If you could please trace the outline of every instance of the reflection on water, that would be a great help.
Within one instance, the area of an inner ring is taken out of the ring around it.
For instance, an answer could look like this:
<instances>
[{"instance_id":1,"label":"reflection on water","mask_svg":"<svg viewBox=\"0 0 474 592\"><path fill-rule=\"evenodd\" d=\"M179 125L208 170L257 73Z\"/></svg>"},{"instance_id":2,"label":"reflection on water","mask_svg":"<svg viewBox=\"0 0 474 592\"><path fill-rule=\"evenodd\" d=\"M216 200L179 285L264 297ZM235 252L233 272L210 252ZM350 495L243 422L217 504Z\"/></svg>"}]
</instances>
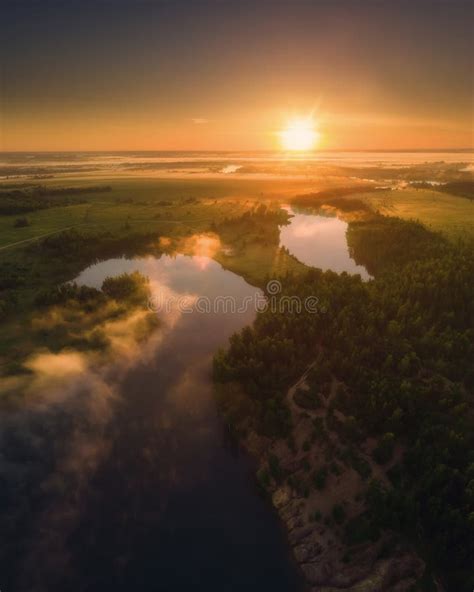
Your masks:
<instances>
[{"instance_id":1,"label":"reflection on water","mask_svg":"<svg viewBox=\"0 0 474 592\"><path fill-rule=\"evenodd\" d=\"M139 359L122 381L111 416L101 434L107 444L74 500L74 521L71 511L51 511L44 497L41 509L42 519L34 522L50 533L45 552L29 552L28 574L23 574L21 590L147 591L222 590L234 591L251 590L294 591L300 588L299 578L290 561L284 535L268 504L256 495L247 458L240 455L229 442L214 405L211 378L212 356L220 346L224 346L232 333L252 321L255 313L250 309L240 315L217 311L211 314L181 313L176 309L163 317L153 352ZM233 296L238 300L255 295L256 289L212 260L203 266L201 258L180 256L136 259L113 259L93 265L79 275L77 283L99 287L107 276L138 270L149 276L154 294L201 296ZM69 524L63 552L52 556L50 541L65 524ZM61 474L64 496L74 497L66 474ZM49 437L54 440L60 434L51 427Z\"/></svg>"},{"instance_id":2,"label":"reflection on water","mask_svg":"<svg viewBox=\"0 0 474 592\"><path fill-rule=\"evenodd\" d=\"M338 273L345 272L352 274L358 274L366 280L371 278L364 266L357 264L350 256L346 238L347 223L337 217L318 215L296 212L288 208L293 216L290 220L290 224L281 228L280 233L280 245L286 247L298 260L307 265L325 270L329 269Z\"/></svg>"}]
</instances>

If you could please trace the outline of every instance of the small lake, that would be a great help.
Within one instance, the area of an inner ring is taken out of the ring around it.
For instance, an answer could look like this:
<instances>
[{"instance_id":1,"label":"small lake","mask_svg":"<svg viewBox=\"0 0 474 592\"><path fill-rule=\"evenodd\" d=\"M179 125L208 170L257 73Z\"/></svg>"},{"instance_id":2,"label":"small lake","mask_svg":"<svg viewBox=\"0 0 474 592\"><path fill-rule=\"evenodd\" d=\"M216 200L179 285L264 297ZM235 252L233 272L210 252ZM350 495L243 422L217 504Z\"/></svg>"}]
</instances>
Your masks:
<instances>
[{"instance_id":1,"label":"small lake","mask_svg":"<svg viewBox=\"0 0 474 592\"><path fill-rule=\"evenodd\" d=\"M350 274L359 274L365 281L371 278L364 266L357 264L350 256L346 238L347 223L335 216L327 216L319 214L313 214L287 207L287 209L292 216L288 225L280 228L280 246L284 246L300 261L306 265L324 270L331 270L337 273L346 272Z\"/></svg>"},{"instance_id":2,"label":"small lake","mask_svg":"<svg viewBox=\"0 0 474 592\"><path fill-rule=\"evenodd\" d=\"M239 313L222 311L181 313L175 309L161 314L163 339L158 342L152 355L129 371L121 388L121 399L109 428L113 436L110 451L93 476L86 498L81 503L81 516L70 549L75 567L77 590L129 591L252 591L293 592L300 589L300 579L291 561L284 533L268 502L260 498L256 491L249 459L233 446L217 413L212 392L212 357L219 347L225 347L231 334L253 321L256 309L251 306ZM165 256L159 258L113 259L98 263L83 271L76 280L79 284L100 287L105 277L138 270L149 277L155 297L160 294L172 300L185 295L191 302L199 297L233 296L237 302L260 295L260 291L207 257Z\"/></svg>"}]
</instances>

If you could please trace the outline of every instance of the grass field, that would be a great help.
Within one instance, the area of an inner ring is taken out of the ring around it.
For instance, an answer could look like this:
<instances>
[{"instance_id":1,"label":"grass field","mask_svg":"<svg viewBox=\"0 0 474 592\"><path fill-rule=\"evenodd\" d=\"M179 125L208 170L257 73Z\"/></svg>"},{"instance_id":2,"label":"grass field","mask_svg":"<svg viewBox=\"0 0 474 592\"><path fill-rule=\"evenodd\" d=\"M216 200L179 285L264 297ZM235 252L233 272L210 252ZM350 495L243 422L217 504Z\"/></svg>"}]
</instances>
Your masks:
<instances>
[{"instance_id":1,"label":"grass field","mask_svg":"<svg viewBox=\"0 0 474 592\"><path fill-rule=\"evenodd\" d=\"M47 187L110 186L111 191L85 193L80 196L86 202L27 212L25 216L30 224L25 227L15 227L16 215L0 216L0 264L4 270L17 269L23 278L23 283L13 294L16 313L3 319L3 334L0 353L10 360L23 358L29 350L27 335L35 295L40 290L74 278L83 264L69 259L52 264L38 242L45 236L73 227L81 232L99 235L109 232L117 236L154 234L158 237L168 238L172 248L178 248L188 236L219 232L220 247L210 255L225 267L255 285L262 285L267 277L277 277L289 271L298 273L308 269L292 256L280 248L276 223L270 221L257 227L240 222L222 226L225 220L235 220L261 203L276 206L286 203L294 196L315 191L314 182L298 180L188 179L164 179L141 177L90 177L42 179L40 183ZM418 220L429 228L443 233L452 239L472 237L474 232L474 204L470 200L430 190L409 188L392 191L379 191L355 196L386 215ZM3 297L10 307L8 287ZM348 181L341 179L340 187ZM338 185L332 178L329 184ZM322 182L321 188L329 186Z\"/></svg>"},{"instance_id":2,"label":"grass field","mask_svg":"<svg viewBox=\"0 0 474 592\"><path fill-rule=\"evenodd\" d=\"M382 191L357 197L362 197L382 214L407 219L417 220L431 230L441 232L452 239L463 238L472 238L474 234L474 202L468 199L430 190L409 188L392 191Z\"/></svg>"},{"instance_id":3,"label":"grass field","mask_svg":"<svg viewBox=\"0 0 474 592\"><path fill-rule=\"evenodd\" d=\"M72 227L85 232L152 233L173 239L196 233L204 233L227 218L235 218L259 203L280 204L287 202L292 196L315 190L308 181L292 180L193 179L163 179L143 177L113 177L92 175L84 177L53 178L39 181L47 188L110 185L111 191L83 194L84 203L33 211L26 214L29 224L25 227L14 227L18 215L0 216L0 262L18 263L37 271L38 276L45 274L52 280L65 277L59 270L51 270L34 260L34 251L24 249L43 237ZM442 232L452 239L473 237L474 231L474 203L470 200L430 190L408 188L355 195L385 215L418 220L430 229ZM244 229L225 237L225 246L233 247L216 252L213 258L253 283L259 283L266 275L277 276L289 270L299 272L303 267L294 258L280 251L273 239L266 244L257 237L246 236Z\"/></svg>"},{"instance_id":4,"label":"grass field","mask_svg":"<svg viewBox=\"0 0 474 592\"><path fill-rule=\"evenodd\" d=\"M294 195L314 190L314 183L298 180L186 179L164 179L140 177L112 177L93 176L46 179L39 182L43 185L52 188L70 186L107 185L111 187L111 192L84 194L86 203L46 209L28 213L29 226L16 228L15 221L19 216L0 216L0 248L19 242L74 226L113 230L125 225L137 231L146 230L175 234L174 228L181 224L185 227L202 231L211 221L238 215L253 203L274 201L282 204ZM430 229L443 232L451 238L471 236L474 231L474 201L430 190L409 188L394 191L390 190L358 195L383 214L418 220ZM164 201L171 202L171 206L159 205ZM186 203L194 199L200 203Z\"/></svg>"},{"instance_id":5,"label":"grass field","mask_svg":"<svg viewBox=\"0 0 474 592\"><path fill-rule=\"evenodd\" d=\"M110 186L112 191L105 193L88 193L83 196L87 203L30 212L26 215L30 226L15 228L15 221L20 215L0 216L0 248L15 243L73 226L85 226L102 230L114 230L124 225L138 231L146 230L174 234L173 228L180 223L185 227L201 231L207 227L211 221L239 215L255 201L281 200L292 191L290 183L276 184L272 181L205 180L164 180L139 177L131 178L107 178L89 177L41 180L41 184L47 187L87 186L100 184ZM160 202L171 202L172 205L161 205ZM196 204L189 200L197 200Z\"/></svg>"},{"instance_id":6,"label":"grass field","mask_svg":"<svg viewBox=\"0 0 474 592\"><path fill-rule=\"evenodd\" d=\"M215 199L206 198L194 203L185 203L192 196L183 197L182 191L177 195L170 196L161 186L157 192L155 185L138 182L131 185L117 186L109 193L87 194L87 203L56 207L30 212L25 216L28 220L30 226L15 228L15 222L19 215L0 216L0 248L15 243L73 226L78 226L103 230L115 230L126 225L130 229L138 231L147 231L167 232L179 223L201 230L215 218L235 215L245 207L244 202L219 199L219 209L213 208ZM161 205L162 200L173 205Z\"/></svg>"}]
</instances>

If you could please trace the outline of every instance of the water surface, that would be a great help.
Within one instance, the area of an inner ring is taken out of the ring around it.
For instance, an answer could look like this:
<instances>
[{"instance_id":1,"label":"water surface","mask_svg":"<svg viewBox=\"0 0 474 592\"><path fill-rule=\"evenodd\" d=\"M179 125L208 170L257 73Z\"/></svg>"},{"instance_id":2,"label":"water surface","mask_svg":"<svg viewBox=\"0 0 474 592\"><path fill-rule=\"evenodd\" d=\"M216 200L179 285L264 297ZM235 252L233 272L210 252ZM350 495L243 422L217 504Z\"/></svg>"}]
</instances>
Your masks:
<instances>
[{"instance_id":1,"label":"water surface","mask_svg":"<svg viewBox=\"0 0 474 592\"><path fill-rule=\"evenodd\" d=\"M371 277L364 266L358 264L351 258L346 238L348 224L336 216L330 216L308 213L301 210L295 210L287 208L292 216L288 225L280 228L280 245L285 247L300 261L306 265L324 270L331 270L337 273L346 272L350 274L359 274L365 281Z\"/></svg>"},{"instance_id":2,"label":"water surface","mask_svg":"<svg viewBox=\"0 0 474 592\"><path fill-rule=\"evenodd\" d=\"M73 544L76 572L87 590L182 591L196 590L219 591L266 590L292 592L299 589L299 578L290 560L284 534L268 503L257 496L248 462L229 442L213 401L211 375L212 356L220 346L225 346L230 335L253 320L255 313L251 306L245 313L235 314L219 311L208 314L195 312L181 314L175 309L162 316L162 339L152 357L129 373L121 390L122 402L112 423L113 437L112 449L93 478ZM211 259L178 255L174 258L113 259L91 266L77 278L78 283L99 287L106 276L138 270L149 275L155 295L160 292L171 298L186 294L189 298L233 295L238 301L257 294L258 290Z\"/></svg>"}]
</instances>

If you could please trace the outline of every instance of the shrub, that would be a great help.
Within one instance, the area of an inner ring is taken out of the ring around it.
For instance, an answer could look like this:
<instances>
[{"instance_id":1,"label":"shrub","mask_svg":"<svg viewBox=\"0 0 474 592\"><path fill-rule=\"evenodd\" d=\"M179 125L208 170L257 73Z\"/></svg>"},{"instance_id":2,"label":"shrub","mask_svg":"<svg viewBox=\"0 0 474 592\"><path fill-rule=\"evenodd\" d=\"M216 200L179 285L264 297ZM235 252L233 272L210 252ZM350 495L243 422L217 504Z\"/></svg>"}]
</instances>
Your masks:
<instances>
[{"instance_id":1,"label":"shrub","mask_svg":"<svg viewBox=\"0 0 474 592\"><path fill-rule=\"evenodd\" d=\"M290 451L292 451L294 454L296 451L296 446L294 438L292 434L289 435L287 439L287 445Z\"/></svg>"},{"instance_id":2,"label":"shrub","mask_svg":"<svg viewBox=\"0 0 474 592\"><path fill-rule=\"evenodd\" d=\"M322 404L319 396L315 390L306 390L298 387L294 395L294 400L296 404L300 407L304 409L315 409L320 408Z\"/></svg>"},{"instance_id":3,"label":"shrub","mask_svg":"<svg viewBox=\"0 0 474 592\"><path fill-rule=\"evenodd\" d=\"M340 525L343 524L346 518L346 514L344 509L342 505L338 504L335 504L332 510L332 516L336 524Z\"/></svg>"},{"instance_id":4,"label":"shrub","mask_svg":"<svg viewBox=\"0 0 474 592\"><path fill-rule=\"evenodd\" d=\"M277 483L280 482L283 476L283 472L281 468L279 460L277 456L273 454L269 454L268 462L269 466L270 473L273 478Z\"/></svg>"},{"instance_id":5,"label":"shrub","mask_svg":"<svg viewBox=\"0 0 474 592\"><path fill-rule=\"evenodd\" d=\"M264 468L259 471L257 475L259 485L265 490L269 487L270 483L270 474L268 470L269 469Z\"/></svg>"},{"instance_id":6,"label":"shrub","mask_svg":"<svg viewBox=\"0 0 474 592\"><path fill-rule=\"evenodd\" d=\"M35 298L35 304L39 306L49 306L63 304L69 301L74 300L83 303L89 303L94 302L98 304L103 302L105 299L104 295L96 289L86 286L79 286L74 283L66 283L50 288L45 288L38 292Z\"/></svg>"},{"instance_id":7,"label":"shrub","mask_svg":"<svg viewBox=\"0 0 474 592\"><path fill-rule=\"evenodd\" d=\"M378 446L374 449L373 456L376 461L380 464L386 464L392 459L394 450L394 433L387 432L382 438Z\"/></svg>"},{"instance_id":8,"label":"shrub","mask_svg":"<svg viewBox=\"0 0 474 592\"><path fill-rule=\"evenodd\" d=\"M327 471L326 467L323 467L316 471L313 477L314 484L317 489L319 490L323 490L325 486L327 477Z\"/></svg>"},{"instance_id":9,"label":"shrub","mask_svg":"<svg viewBox=\"0 0 474 592\"><path fill-rule=\"evenodd\" d=\"M313 513L312 517L313 521L318 522L320 522L322 519L322 515L320 511L318 510L317 510Z\"/></svg>"},{"instance_id":10,"label":"shrub","mask_svg":"<svg viewBox=\"0 0 474 592\"><path fill-rule=\"evenodd\" d=\"M23 218L25 217L21 218L17 218L14 223L14 227L16 228L20 228L29 226L30 224L30 223L27 218Z\"/></svg>"},{"instance_id":11,"label":"shrub","mask_svg":"<svg viewBox=\"0 0 474 592\"><path fill-rule=\"evenodd\" d=\"M102 291L108 296L118 301L139 302L145 304L148 296L148 279L138 272L130 274L125 273L116 277L107 277L102 284Z\"/></svg>"},{"instance_id":12,"label":"shrub","mask_svg":"<svg viewBox=\"0 0 474 592\"><path fill-rule=\"evenodd\" d=\"M379 538L380 533L378 528L369 517L367 513L358 516L348 521L345 527L345 541L350 546L360 544L369 541L375 542Z\"/></svg>"}]
</instances>

